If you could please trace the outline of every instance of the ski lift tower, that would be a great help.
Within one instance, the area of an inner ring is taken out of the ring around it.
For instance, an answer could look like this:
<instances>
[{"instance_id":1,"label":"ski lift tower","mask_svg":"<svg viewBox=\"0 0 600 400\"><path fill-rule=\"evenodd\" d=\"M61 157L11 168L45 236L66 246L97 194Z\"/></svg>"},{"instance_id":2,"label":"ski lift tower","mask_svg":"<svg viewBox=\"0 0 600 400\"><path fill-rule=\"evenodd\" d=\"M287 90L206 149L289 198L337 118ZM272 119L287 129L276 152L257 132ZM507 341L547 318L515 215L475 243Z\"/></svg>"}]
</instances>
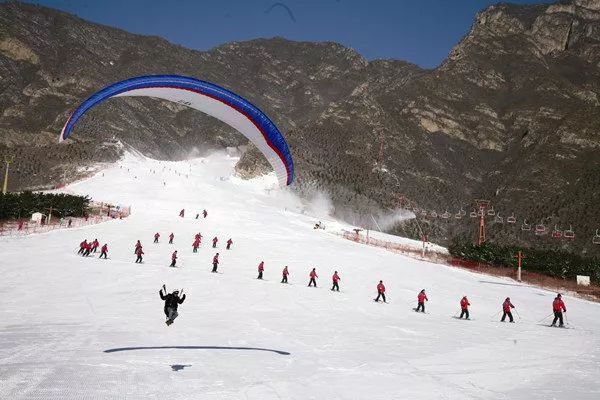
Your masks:
<instances>
[{"instance_id":1,"label":"ski lift tower","mask_svg":"<svg viewBox=\"0 0 600 400\"><path fill-rule=\"evenodd\" d=\"M475 200L476 206L479 211L478 213L479 217L479 224L478 245L484 244L486 240L485 225L485 216L487 215L487 211L490 206L490 201L478 199L479 200Z\"/></svg>"}]
</instances>

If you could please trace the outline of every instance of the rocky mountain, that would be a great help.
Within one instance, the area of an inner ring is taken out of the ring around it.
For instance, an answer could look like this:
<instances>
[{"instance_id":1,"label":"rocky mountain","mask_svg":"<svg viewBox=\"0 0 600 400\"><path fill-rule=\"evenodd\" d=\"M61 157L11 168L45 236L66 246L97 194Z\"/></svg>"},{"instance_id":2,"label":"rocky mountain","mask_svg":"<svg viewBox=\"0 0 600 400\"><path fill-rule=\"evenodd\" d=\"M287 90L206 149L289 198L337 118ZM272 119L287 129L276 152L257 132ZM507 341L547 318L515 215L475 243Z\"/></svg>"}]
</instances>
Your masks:
<instances>
[{"instance_id":1,"label":"rocky mountain","mask_svg":"<svg viewBox=\"0 0 600 400\"><path fill-rule=\"evenodd\" d=\"M71 15L33 5L9 3L0 4L0 154L16 155L12 190L58 182L66 170L71 178L78 168L89 163L116 160L125 145L157 158L178 159L219 148L245 144L243 137L221 123L190 109L151 99L121 99L108 102L90 112L78 125L73 140L67 146L54 143L70 110L96 90L115 81L142 74L172 73L199 77L238 92L264 110L283 131L295 156L297 179L293 189L307 196L316 191L325 191L333 198L338 216L365 222L378 210L404 206L418 211L419 219L393 228L414 236L422 231L440 243L457 234L476 235L476 218L468 218L476 199L487 199L502 218L488 217L488 237L496 241L552 247L599 254L600 247L591 242L600 221L597 204L600 200L600 113L600 0L572 0L554 4L529 6L500 4L482 11L465 37L438 68L428 71L406 62L393 60L367 61L357 53L338 44L294 42L279 38L226 44L205 52L190 50L156 37L141 36L84 21ZM249 176L265 170L263 159L251 148L238 164L238 171ZM548 231L573 229L576 239L554 239ZM547 231L542 236L521 229L542 223ZM506 224L506 217L515 214L517 224ZM462 209L467 214L459 219L453 217ZM447 210L451 218L439 218Z\"/></svg>"}]
</instances>

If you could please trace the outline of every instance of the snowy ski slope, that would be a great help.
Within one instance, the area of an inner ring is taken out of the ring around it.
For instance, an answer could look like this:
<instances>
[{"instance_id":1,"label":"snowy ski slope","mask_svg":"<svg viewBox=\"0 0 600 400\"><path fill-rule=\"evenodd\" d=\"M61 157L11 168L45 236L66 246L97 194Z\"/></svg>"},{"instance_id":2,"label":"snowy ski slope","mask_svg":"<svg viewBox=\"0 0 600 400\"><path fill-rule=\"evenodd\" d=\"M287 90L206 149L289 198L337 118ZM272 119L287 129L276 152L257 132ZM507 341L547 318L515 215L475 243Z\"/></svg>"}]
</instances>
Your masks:
<instances>
[{"instance_id":1,"label":"snowy ski slope","mask_svg":"<svg viewBox=\"0 0 600 400\"><path fill-rule=\"evenodd\" d=\"M553 293L510 281L410 259L384 250L357 244L312 227L317 219L300 213L300 202L287 192L268 190L275 182L274 176L246 182L230 176L236 160L220 154L189 162L160 162L127 155L122 162L64 190L132 206L132 217L92 226L0 241L0 398L5 399L351 399L600 399L600 305L565 296L569 329L550 328L537 323L551 313ZM184 288L187 298L174 325L166 327L158 290L164 282L168 289ZM85 238L109 244L109 261L76 256L77 245ZM497 322L504 297L510 296L520 316L515 324ZM462 295L470 296L472 321L454 319ZM213 251L209 243L216 234L219 238L220 274L210 274ZM414 313L417 292L424 287L428 292L427 314ZM375 287L381 278L386 285L389 304L374 303ZM133 245L140 238L146 252L144 265L134 264ZM340 294L328 289L334 269L342 276ZM306 288L310 268L317 267L319 288ZM204 242L197 255L191 252L194 233L202 232ZM290 285L279 284L281 269L287 264L290 270ZM179 250L179 268L167 268L172 250ZM255 280L259 261L265 260L265 281ZM231 251L223 249L229 236L235 241ZM160 244L151 244L156 230L162 235ZM209 218L193 219L205 207ZM175 245L167 245L168 233L175 233ZM187 209L184 220L177 216L181 208Z\"/></svg>"}]
</instances>

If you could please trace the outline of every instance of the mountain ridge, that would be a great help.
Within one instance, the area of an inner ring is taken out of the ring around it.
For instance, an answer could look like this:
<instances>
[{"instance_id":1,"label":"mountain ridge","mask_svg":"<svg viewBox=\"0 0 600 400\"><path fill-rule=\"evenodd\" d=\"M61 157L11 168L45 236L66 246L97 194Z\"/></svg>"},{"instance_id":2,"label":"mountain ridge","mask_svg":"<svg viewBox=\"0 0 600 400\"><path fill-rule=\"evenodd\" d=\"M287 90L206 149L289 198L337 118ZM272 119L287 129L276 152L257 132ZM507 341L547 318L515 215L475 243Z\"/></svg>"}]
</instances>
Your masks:
<instances>
[{"instance_id":1,"label":"mountain ridge","mask_svg":"<svg viewBox=\"0 0 600 400\"><path fill-rule=\"evenodd\" d=\"M233 90L256 104L278 125L290 143L298 174L295 190L309 197L314 191L327 191L342 216L351 208L365 220L371 211L401 205L438 214L472 210L474 198L488 198L504 218L514 212L520 225L490 224L491 240L597 253L590 240L600 223L600 216L593 212L594 199L600 192L600 185L594 177L600 172L598 128L600 44L600 1L576 0L535 6L493 5L477 15L470 30L436 69L425 69L401 60L367 60L358 53L334 42L296 42L278 38L226 43L204 52L188 49L159 38L131 34L34 5L0 4L0 129L0 154L13 153L18 157L12 189L61 181L63 174L89 162L112 161L120 157L119 142L159 159L179 159L224 147L246 145L246 140L228 127L200 113L161 101L142 99L120 99L92 110L77 126L73 141L61 148L54 142L70 110L93 92L110 83L136 75L168 73L196 76ZM443 220L429 216L418 227L413 223L403 224L396 231L416 238L422 228L432 239L443 243L456 234L474 235L476 225L470 220ZM552 241L549 234L534 236L518 229L525 219L548 229L574 227L578 234L576 241ZM245 177L268 171L260 155L250 148L237 166Z\"/></svg>"}]
</instances>

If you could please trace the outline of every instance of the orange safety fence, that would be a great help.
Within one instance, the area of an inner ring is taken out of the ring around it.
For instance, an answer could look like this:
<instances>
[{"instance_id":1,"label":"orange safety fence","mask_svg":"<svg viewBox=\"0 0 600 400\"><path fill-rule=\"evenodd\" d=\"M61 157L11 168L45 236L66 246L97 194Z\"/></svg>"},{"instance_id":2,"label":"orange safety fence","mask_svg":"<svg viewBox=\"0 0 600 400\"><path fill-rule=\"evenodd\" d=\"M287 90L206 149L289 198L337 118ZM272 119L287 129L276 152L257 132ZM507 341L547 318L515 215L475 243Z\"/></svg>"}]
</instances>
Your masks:
<instances>
[{"instance_id":1,"label":"orange safety fence","mask_svg":"<svg viewBox=\"0 0 600 400\"><path fill-rule=\"evenodd\" d=\"M24 219L0 222L0 237L21 236L47 232L59 229L66 229L98 224L104 222L116 219L120 219L128 217L131 212L131 207L110 207L102 203L92 203L89 210L95 215L91 215L84 217L70 217L60 218L53 216L50 218L50 222L46 222L45 218L41 221L34 221Z\"/></svg>"}]
</instances>

